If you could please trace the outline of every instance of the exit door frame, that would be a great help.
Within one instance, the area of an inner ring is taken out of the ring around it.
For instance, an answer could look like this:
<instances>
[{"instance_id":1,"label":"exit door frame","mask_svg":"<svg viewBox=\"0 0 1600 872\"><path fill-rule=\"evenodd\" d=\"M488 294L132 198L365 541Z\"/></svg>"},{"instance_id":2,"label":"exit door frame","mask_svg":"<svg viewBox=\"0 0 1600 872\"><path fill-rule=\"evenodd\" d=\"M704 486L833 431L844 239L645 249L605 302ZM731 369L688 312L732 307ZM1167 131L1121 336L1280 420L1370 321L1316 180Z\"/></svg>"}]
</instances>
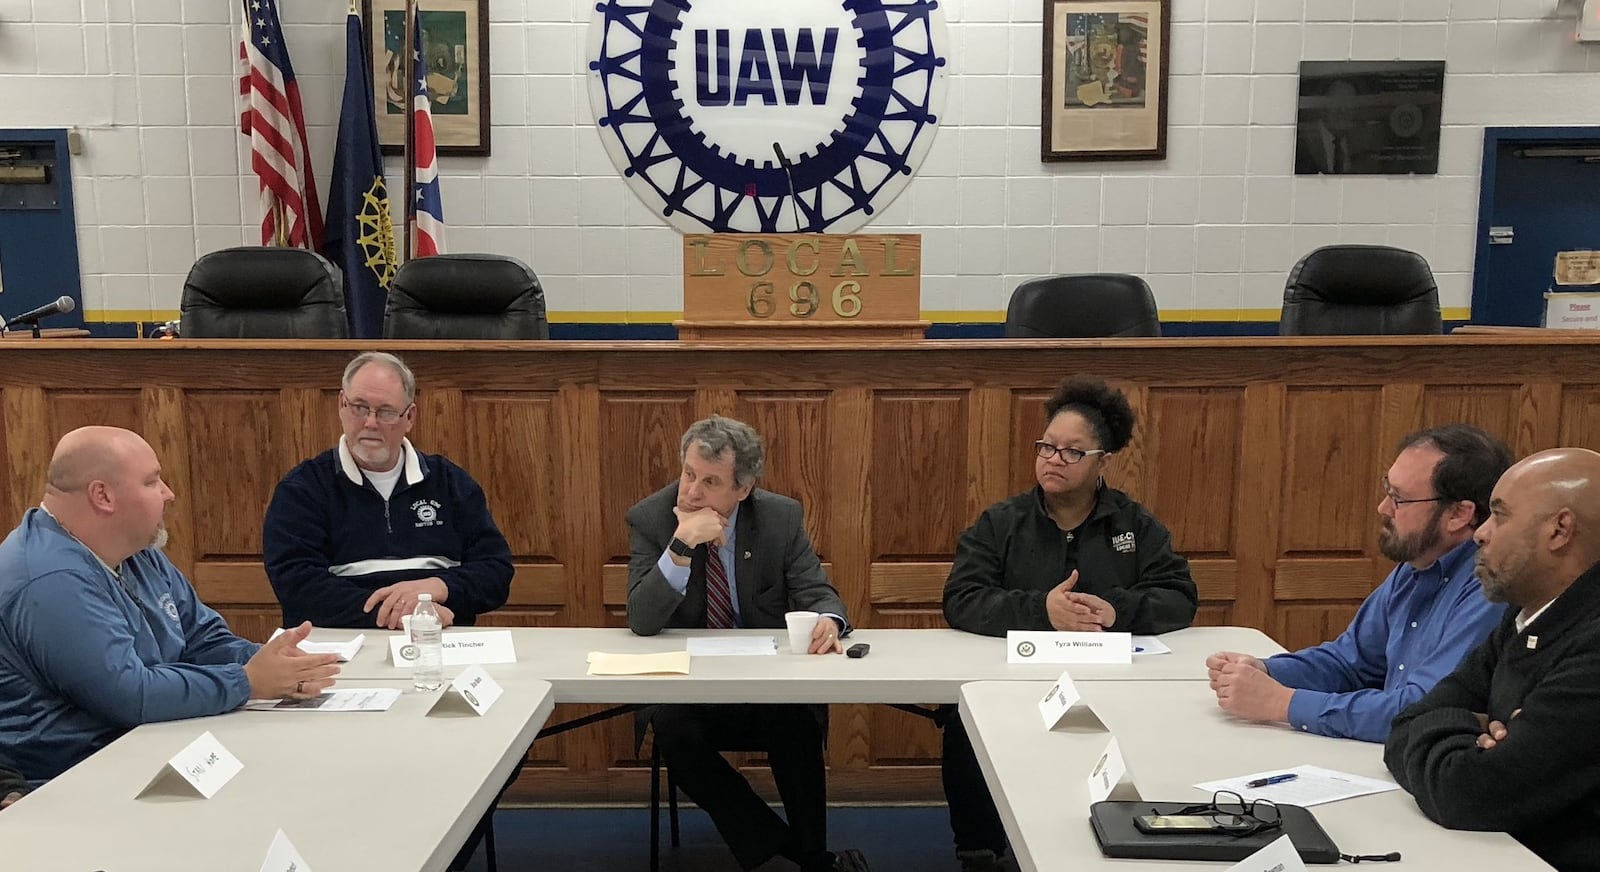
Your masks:
<instances>
[{"instance_id":1,"label":"exit door frame","mask_svg":"<svg viewBox=\"0 0 1600 872\"><path fill-rule=\"evenodd\" d=\"M1485 310L1488 302L1488 263L1490 248L1488 242L1494 205L1494 185L1499 148L1504 145L1520 143L1534 144L1575 140L1600 140L1600 127L1489 127L1485 128L1479 187L1478 224L1475 245L1471 306L1471 311L1474 315Z\"/></svg>"}]
</instances>

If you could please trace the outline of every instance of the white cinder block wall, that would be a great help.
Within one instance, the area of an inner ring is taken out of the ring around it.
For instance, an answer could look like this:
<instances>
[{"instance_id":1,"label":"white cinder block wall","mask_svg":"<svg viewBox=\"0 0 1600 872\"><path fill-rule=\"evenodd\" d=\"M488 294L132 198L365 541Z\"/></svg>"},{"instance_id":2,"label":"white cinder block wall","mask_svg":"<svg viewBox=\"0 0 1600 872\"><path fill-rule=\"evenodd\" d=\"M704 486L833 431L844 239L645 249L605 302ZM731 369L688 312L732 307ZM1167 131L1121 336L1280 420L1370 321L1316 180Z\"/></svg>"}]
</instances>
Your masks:
<instances>
[{"instance_id":1,"label":"white cinder block wall","mask_svg":"<svg viewBox=\"0 0 1600 872\"><path fill-rule=\"evenodd\" d=\"M1051 272L1106 270L1148 275L1168 318L1275 319L1286 271L1304 251L1333 241L1391 243L1423 252L1439 275L1443 304L1459 313L1469 304L1482 129L1486 126L1595 124L1600 120L1600 48L1572 42L1576 4L1570 0L1174 0L1168 160L1161 162L1047 165L1038 161L1041 0L945 0L951 62L943 129L915 181L869 229L909 229L924 233L924 309L943 319L959 311L995 315L1020 277ZM85 136L73 170L86 308L93 320L137 320L177 310L183 276L197 254L257 239L254 184L236 127L237 0L0 0L0 127L77 127ZM591 0L491 0L493 157L442 160L449 248L513 253L530 261L544 281L556 320L655 319L682 306L678 237L636 201L612 168L593 125L584 70ZM1292 173L1297 63L1302 59L1442 59L1448 62L1441 167L1435 178L1295 178ZM294 63L302 85L320 189L325 195L343 76L345 3L340 0L279 0ZM400 185L399 166L390 162L390 187Z\"/></svg>"}]
</instances>

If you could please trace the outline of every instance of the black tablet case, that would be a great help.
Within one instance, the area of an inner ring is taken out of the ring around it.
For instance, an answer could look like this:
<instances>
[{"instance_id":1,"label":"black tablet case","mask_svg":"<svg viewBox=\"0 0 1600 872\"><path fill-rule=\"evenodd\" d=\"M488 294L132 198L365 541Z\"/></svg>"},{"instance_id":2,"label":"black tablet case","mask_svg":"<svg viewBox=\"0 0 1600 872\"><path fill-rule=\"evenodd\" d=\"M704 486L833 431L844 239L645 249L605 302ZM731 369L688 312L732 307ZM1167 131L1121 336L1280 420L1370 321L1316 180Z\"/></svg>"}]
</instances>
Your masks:
<instances>
[{"instance_id":1,"label":"black tablet case","mask_svg":"<svg viewBox=\"0 0 1600 872\"><path fill-rule=\"evenodd\" d=\"M1175 833L1147 834L1137 829L1133 821L1137 815L1174 814L1191 804L1172 802L1125 801L1101 801L1090 806L1090 822L1103 854L1111 858L1143 859L1240 861L1285 834L1289 835L1303 861L1312 864L1335 864L1340 860L1338 849L1309 810L1299 806L1278 805L1284 826L1244 837L1213 833Z\"/></svg>"}]
</instances>

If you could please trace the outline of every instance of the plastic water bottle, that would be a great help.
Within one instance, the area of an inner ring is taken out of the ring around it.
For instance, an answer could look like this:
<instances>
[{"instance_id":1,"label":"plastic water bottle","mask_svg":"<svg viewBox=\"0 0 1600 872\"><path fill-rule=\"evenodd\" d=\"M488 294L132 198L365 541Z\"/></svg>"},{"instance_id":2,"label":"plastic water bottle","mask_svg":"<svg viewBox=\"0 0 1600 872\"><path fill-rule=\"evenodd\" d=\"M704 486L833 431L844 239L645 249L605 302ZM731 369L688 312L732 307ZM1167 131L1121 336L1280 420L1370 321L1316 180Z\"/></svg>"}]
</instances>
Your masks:
<instances>
[{"instance_id":1,"label":"plastic water bottle","mask_svg":"<svg viewBox=\"0 0 1600 872\"><path fill-rule=\"evenodd\" d=\"M414 688L420 691L436 691L442 684L442 621L429 593L418 594L418 602L412 614L410 624L410 641L417 649L418 653L413 674Z\"/></svg>"}]
</instances>

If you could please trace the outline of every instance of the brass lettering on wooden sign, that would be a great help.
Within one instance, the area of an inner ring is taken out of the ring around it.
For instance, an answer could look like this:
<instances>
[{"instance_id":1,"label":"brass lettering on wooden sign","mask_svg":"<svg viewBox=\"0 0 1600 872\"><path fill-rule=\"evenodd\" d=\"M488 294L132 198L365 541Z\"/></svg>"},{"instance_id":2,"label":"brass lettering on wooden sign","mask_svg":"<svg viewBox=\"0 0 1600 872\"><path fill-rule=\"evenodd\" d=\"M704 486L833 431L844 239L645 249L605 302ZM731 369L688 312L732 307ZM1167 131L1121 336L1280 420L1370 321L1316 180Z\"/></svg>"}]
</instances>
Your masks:
<instances>
[{"instance_id":1,"label":"brass lettering on wooden sign","mask_svg":"<svg viewBox=\"0 0 1600 872\"><path fill-rule=\"evenodd\" d=\"M684 323L701 325L740 323L895 321L917 322L921 316L919 234L703 234L684 237Z\"/></svg>"}]
</instances>

